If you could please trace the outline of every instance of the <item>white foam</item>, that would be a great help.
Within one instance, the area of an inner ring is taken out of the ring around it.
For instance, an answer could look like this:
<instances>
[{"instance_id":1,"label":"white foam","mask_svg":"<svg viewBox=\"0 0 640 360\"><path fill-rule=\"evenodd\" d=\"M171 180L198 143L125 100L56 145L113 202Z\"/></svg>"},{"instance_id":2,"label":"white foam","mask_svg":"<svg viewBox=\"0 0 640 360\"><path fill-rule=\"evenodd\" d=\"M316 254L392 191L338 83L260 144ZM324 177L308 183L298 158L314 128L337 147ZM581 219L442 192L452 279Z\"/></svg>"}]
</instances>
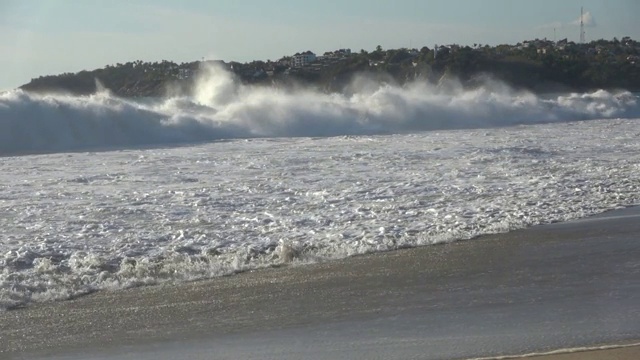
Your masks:
<instances>
[{"instance_id":1,"label":"white foam","mask_svg":"<svg viewBox=\"0 0 640 360\"><path fill-rule=\"evenodd\" d=\"M618 349L640 346L640 343L631 343L627 344L608 345L585 347L580 347L561 349L545 352L540 352L517 355L508 355L491 357L473 358L468 360L503 360L512 359L533 358L543 356L570 354L595 351L613 350Z\"/></svg>"},{"instance_id":2,"label":"white foam","mask_svg":"<svg viewBox=\"0 0 640 360\"><path fill-rule=\"evenodd\" d=\"M401 87L357 79L349 87L349 95L325 94L308 89L282 90L238 85L229 73L215 67L206 69L196 85L194 97L159 100L131 101L113 97L107 90L93 96L41 95L28 94L19 90L0 94L0 155L43 152L47 153L87 149L123 148L241 138L266 137L363 135L411 132L421 130L471 128L606 118L640 118L637 97L627 92L614 93L602 91L586 94L574 94L552 98L541 98L531 93L516 91L501 83L489 80L474 90L465 90L451 79L436 86L421 81Z\"/></svg>"},{"instance_id":3,"label":"white foam","mask_svg":"<svg viewBox=\"0 0 640 360\"><path fill-rule=\"evenodd\" d=\"M0 309L38 301L66 299L103 289L115 289L171 281L200 279L288 262L304 263L353 255L469 238L482 234L507 231L536 224L578 218L611 209L638 203L640 162L637 98L629 93L600 92L543 98L491 81L474 90L464 90L454 82L438 86L416 83L402 88L358 79L349 87L350 95L323 94L307 89L290 91L240 86L221 70L211 67L199 81L194 98L134 101L115 98L106 91L92 96L34 95L16 91L0 94L0 155L46 152L50 155L0 157ZM115 152L64 153L70 150L120 149ZM177 143L192 145L173 149L156 146ZM233 141L196 145L192 143L218 139ZM570 122L613 117L628 119ZM497 128L488 127L519 124L528 126ZM418 130L441 130L436 132L410 134ZM458 128L486 128L482 130L446 130Z\"/></svg>"},{"instance_id":4,"label":"white foam","mask_svg":"<svg viewBox=\"0 0 640 360\"><path fill-rule=\"evenodd\" d=\"M482 234L508 231L536 224L579 218L611 209L640 203L640 121L619 119L473 130L452 130L401 135L237 140L183 147L21 156L0 158L0 305L3 309L32 302L65 299L99 290L205 278L289 262L305 263L366 253L470 238Z\"/></svg>"}]
</instances>

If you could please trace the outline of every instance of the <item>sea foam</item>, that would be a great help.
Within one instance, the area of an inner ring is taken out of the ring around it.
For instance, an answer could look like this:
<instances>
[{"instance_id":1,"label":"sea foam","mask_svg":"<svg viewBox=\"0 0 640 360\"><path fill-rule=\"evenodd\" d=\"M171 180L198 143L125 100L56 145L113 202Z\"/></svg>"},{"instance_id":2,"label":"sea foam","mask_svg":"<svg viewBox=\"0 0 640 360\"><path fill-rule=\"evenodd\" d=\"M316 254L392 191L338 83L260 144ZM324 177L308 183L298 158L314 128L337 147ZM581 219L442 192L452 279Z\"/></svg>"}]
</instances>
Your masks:
<instances>
[{"instance_id":1,"label":"sea foam","mask_svg":"<svg viewBox=\"0 0 640 360\"><path fill-rule=\"evenodd\" d=\"M608 118L640 118L640 108L636 97L628 92L609 92L601 90L591 93L562 95L544 98L525 91L516 91L497 81L489 80L473 89L464 89L454 80L447 80L437 85L426 82L415 82L402 86L374 82L363 77L355 79L345 94L326 94L306 88L282 89L241 85L234 80L231 74L215 66L204 70L194 86L194 96L139 101L114 97L106 90L90 96L73 96L60 94L38 95L16 90L0 95L0 155L27 153L76 151L86 149L109 149L159 145L180 144L228 139L264 137L316 137L327 136L389 134L441 129L471 128Z\"/></svg>"},{"instance_id":2,"label":"sea foam","mask_svg":"<svg viewBox=\"0 0 640 360\"><path fill-rule=\"evenodd\" d=\"M483 234L503 232L543 223L569 220L640 203L640 123L633 119L570 122L474 130L448 130L396 135L253 139L197 144L188 146L77 153L60 153L0 158L0 306L4 309L39 301L68 299L95 291L208 278L286 263L307 263L368 253L472 238Z\"/></svg>"},{"instance_id":3,"label":"sea foam","mask_svg":"<svg viewBox=\"0 0 640 360\"><path fill-rule=\"evenodd\" d=\"M628 92L598 92L540 97L530 93L513 91L503 84L489 81L474 90L465 90L454 82L440 87L418 82L404 87L374 83L366 79L355 80L348 95L319 93L308 89L291 91L243 86L231 80L230 75L214 68L198 83L195 97L135 101L117 98L105 92L82 98L64 95L36 95L15 91L0 95L0 151L3 155L44 152L27 156L3 156L0 163L0 310L39 301L64 300L96 291L207 278L286 263L307 263L367 253L466 239L556 221L565 221L640 203L640 133L637 98Z\"/></svg>"}]
</instances>

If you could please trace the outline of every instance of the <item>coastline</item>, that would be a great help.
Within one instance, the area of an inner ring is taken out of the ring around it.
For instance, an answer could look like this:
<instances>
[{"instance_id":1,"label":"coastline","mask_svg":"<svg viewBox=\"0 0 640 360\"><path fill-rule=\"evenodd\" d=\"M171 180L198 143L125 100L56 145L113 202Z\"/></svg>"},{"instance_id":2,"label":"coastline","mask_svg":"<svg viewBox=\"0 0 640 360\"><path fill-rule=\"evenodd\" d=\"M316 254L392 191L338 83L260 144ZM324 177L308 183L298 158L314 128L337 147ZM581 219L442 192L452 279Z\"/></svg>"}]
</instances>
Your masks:
<instances>
[{"instance_id":1,"label":"coastline","mask_svg":"<svg viewBox=\"0 0 640 360\"><path fill-rule=\"evenodd\" d=\"M578 348L560 349L543 353L536 353L490 357L467 359L465 360L499 360L522 359L543 360L593 360L598 359L621 360L632 360L637 359L640 355L640 343L635 342L631 343L627 343L589 347Z\"/></svg>"},{"instance_id":2,"label":"coastline","mask_svg":"<svg viewBox=\"0 0 640 360\"><path fill-rule=\"evenodd\" d=\"M152 359L176 358L205 359L215 352L217 358L397 358L506 359L515 354L539 354L559 349L633 343L640 339L640 288L637 284L640 252L637 236L640 231L640 207L613 211L577 221L538 226L504 234L490 235L467 241L359 256L342 260L303 266L292 265L249 272L227 277L178 285L165 285L94 294L68 301L32 305L26 308L0 313L0 358L116 359L129 358ZM631 359L639 357L640 349L636 346L569 354L548 354L535 358L552 359L597 358L605 351L607 358Z\"/></svg>"}]
</instances>

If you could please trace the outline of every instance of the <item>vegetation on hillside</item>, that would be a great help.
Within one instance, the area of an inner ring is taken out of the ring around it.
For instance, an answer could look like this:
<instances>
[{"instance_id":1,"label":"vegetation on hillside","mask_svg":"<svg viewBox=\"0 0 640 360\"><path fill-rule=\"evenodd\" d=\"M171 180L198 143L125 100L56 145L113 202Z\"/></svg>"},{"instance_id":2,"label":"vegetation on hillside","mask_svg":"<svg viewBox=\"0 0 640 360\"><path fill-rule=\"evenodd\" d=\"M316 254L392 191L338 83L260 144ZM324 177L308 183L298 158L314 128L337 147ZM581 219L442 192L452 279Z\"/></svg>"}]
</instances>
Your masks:
<instances>
[{"instance_id":1,"label":"vegetation on hillside","mask_svg":"<svg viewBox=\"0 0 640 360\"><path fill-rule=\"evenodd\" d=\"M235 74L237 80L247 84L259 84L269 86L284 86L301 83L314 86L325 92L344 91L356 74L366 74L375 79L402 84L412 81L428 81L436 83L446 74L458 76L464 86L472 86L484 75L488 74L513 86L540 92L574 90L613 89L617 88L640 91L640 43L626 37L621 40L600 40L585 44L578 44L564 40L557 42L542 40L528 41L514 45L491 46L478 44L471 46L452 45L417 49L383 49L379 46L373 51L350 52L344 49L326 53L313 62L300 67L292 67L291 57L284 57L276 61L255 61L246 63L211 61ZM125 97L148 96L162 96L171 93L188 94L203 63L198 61L179 64L164 60L160 62L147 62L137 61L107 66L96 70L39 77L22 86L23 90L39 92L62 91L80 95L93 93L97 90L96 79L117 95Z\"/></svg>"}]
</instances>

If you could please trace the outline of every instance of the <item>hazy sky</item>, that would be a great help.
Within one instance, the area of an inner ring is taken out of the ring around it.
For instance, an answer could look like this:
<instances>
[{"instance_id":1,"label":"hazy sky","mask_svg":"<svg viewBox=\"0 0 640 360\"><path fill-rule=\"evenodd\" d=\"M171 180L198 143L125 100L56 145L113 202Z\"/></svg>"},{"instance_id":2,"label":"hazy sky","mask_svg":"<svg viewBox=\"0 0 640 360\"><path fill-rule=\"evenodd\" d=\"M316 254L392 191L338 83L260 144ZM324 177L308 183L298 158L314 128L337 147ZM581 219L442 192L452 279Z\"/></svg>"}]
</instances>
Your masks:
<instances>
[{"instance_id":1,"label":"hazy sky","mask_svg":"<svg viewBox=\"0 0 640 360\"><path fill-rule=\"evenodd\" d=\"M92 69L115 63L136 60L155 61L164 59L180 62L204 58L242 61L274 59L306 49L319 53L340 48L373 50L378 45L387 48L432 46L436 44L484 44L515 43L534 38L554 38L554 27L558 39L567 37L577 42L579 38L578 22L581 5L586 9L587 40L628 36L640 41L640 0L319 0L39 0L0 0L0 90L14 88L37 76Z\"/></svg>"}]
</instances>

